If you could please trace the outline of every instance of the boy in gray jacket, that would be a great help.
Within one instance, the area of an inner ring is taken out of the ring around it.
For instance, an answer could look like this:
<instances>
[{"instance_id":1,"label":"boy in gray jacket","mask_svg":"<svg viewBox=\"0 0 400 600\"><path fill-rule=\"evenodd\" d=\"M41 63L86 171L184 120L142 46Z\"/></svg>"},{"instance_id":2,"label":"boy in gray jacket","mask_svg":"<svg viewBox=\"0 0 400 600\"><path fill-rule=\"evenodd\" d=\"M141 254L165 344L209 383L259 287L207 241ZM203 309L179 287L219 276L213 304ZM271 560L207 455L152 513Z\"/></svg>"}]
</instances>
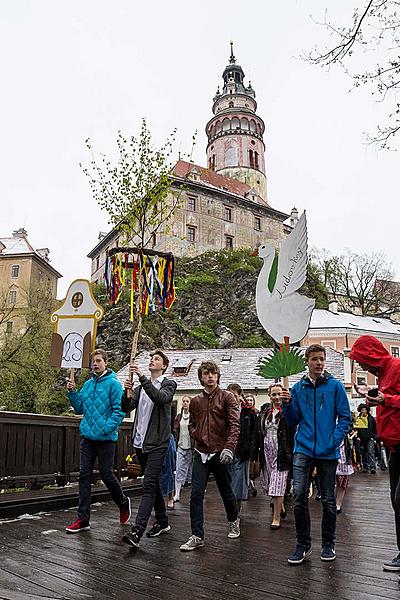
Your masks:
<instances>
[{"instance_id":1,"label":"boy in gray jacket","mask_svg":"<svg viewBox=\"0 0 400 600\"><path fill-rule=\"evenodd\" d=\"M137 514L131 532L123 537L122 541L133 548L137 548L145 530L153 508L155 512L155 523L147 532L147 537L155 537L170 531L165 504L160 485L160 472L168 447L171 430L171 405L177 385L175 381L166 378L165 372L169 364L167 356L159 349L150 354L149 370L150 374L150 379L143 374L134 361L130 365L130 374L136 374L139 379L139 385L132 390L132 397L128 399L126 390L132 389L132 382L130 378L124 382L125 391L122 402L122 409L126 412L136 411L132 432L132 446L141 465L144 473L143 486L143 493Z\"/></svg>"}]
</instances>

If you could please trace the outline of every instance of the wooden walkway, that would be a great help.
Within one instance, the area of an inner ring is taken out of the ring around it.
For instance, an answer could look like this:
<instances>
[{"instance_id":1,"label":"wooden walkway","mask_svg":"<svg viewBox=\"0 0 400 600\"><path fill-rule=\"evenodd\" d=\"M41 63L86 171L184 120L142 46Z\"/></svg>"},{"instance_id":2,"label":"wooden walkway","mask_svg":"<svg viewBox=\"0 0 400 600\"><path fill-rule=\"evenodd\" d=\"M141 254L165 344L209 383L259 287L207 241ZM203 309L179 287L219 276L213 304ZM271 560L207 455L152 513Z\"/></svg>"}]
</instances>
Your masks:
<instances>
[{"instance_id":1,"label":"wooden walkway","mask_svg":"<svg viewBox=\"0 0 400 600\"><path fill-rule=\"evenodd\" d=\"M236 540L227 539L227 527L220 500L213 482L209 484L206 501L206 547L190 553L181 553L178 546L189 537L188 489L183 490L182 500L170 513L171 534L152 539L144 538L137 553L130 552L120 541L124 527L119 526L117 511L112 503L95 506L89 532L66 536L63 528L76 517L73 509L43 514L35 519L20 519L10 522L0 522L0 598L11 600L79 599L180 600L221 599L238 600L318 600L379 600L400 598L398 574L382 572L381 563L396 554L393 513L389 503L389 485L387 472L375 475L359 474L353 477L345 501L345 510L338 518L337 560L333 563L322 563L319 557L320 535L320 504L311 499L314 540L314 553L304 564L296 567L288 565L287 557L294 547L293 516L289 507L289 515L281 530L271 532L269 502L261 494L245 503L242 512L242 536ZM132 502L137 507L138 498Z\"/></svg>"}]
</instances>

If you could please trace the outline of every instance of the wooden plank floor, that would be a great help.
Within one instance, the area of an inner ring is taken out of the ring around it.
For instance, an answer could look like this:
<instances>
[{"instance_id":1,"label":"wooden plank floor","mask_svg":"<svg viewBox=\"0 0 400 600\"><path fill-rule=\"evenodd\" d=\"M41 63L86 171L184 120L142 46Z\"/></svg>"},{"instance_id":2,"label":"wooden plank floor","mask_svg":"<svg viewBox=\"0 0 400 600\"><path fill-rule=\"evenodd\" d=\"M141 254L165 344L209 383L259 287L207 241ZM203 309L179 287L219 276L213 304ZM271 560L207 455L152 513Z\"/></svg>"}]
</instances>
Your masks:
<instances>
[{"instance_id":1,"label":"wooden plank floor","mask_svg":"<svg viewBox=\"0 0 400 600\"><path fill-rule=\"evenodd\" d=\"M260 494L244 503L242 514L242 536L236 540L227 539L227 527L221 503L214 483L209 484L205 502L206 518L206 547L190 553L181 553L178 546L190 536L188 503L190 490L184 488L181 501L170 513L171 534L152 539L144 538L138 551L134 553L121 543L121 535L126 528L119 526L117 511L112 502L95 506L91 521L92 530L76 535L66 535L63 528L76 517L74 509L43 514L39 518L0 522L0 598L10 600L81 599L178 600L222 599L277 600L287 599L300 600L379 600L400 598L399 574L382 572L381 563L396 554L393 513L390 506L388 474L380 472L376 475L358 474L353 477L345 499L345 510L338 518L337 560L333 563L322 563L319 558L320 536L320 504L311 499L314 553L304 564L296 567L288 565L287 558L295 544L293 515L289 506L289 515L281 530L269 530L270 512L268 499ZM139 501L136 497L133 501L134 509Z\"/></svg>"}]
</instances>

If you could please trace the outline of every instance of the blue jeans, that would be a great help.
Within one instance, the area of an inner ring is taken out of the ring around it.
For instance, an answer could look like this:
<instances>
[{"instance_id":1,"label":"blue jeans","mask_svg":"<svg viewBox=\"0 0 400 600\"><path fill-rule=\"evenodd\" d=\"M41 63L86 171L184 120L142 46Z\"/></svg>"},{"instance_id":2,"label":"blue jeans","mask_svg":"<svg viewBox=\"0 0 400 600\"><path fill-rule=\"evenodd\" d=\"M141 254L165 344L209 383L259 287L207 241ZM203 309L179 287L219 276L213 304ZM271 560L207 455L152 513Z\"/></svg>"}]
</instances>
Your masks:
<instances>
[{"instance_id":1,"label":"blue jeans","mask_svg":"<svg viewBox=\"0 0 400 600\"><path fill-rule=\"evenodd\" d=\"M204 495L208 479L210 473L213 473L219 492L223 501L228 521L233 522L237 519L238 513L235 496L232 490L231 481L231 472L230 465L221 464L220 459L220 452L216 453L211 459L203 463L200 455L196 450L194 452L190 506L190 511L192 534L203 539L204 537L204 525L203 507Z\"/></svg>"},{"instance_id":2,"label":"blue jeans","mask_svg":"<svg viewBox=\"0 0 400 600\"><path fill-rule=\"evenodd\" d=\"M300 453L295 453L293 460L294 509L295 520L297 539L298 544L308 547L311 543L311 530L308 500L311 472L312 468L316 466L320 484L321 496L321 501L323 509L321 531L322 545L327 544L335 544L336 514L335 483L336 476L337 460L331 460L315 459Z\"/></svg>"},{"instance_id":3,"label":"blue jeans","mask_svg":"<svg viewBox=\"0 0 400 600\"><path fill-rule=\"evenodd\" d=\"M108 441L96 441L81 437L80 442L80 462L79 485L79 500L78 517L86 521L90 520L91 494L91 482L94 465L97 456L101 478L108 490L114 502L120 507L124 505L127 501L119 482L113 471L116 442Z\"/></svg>"}]
</instances>

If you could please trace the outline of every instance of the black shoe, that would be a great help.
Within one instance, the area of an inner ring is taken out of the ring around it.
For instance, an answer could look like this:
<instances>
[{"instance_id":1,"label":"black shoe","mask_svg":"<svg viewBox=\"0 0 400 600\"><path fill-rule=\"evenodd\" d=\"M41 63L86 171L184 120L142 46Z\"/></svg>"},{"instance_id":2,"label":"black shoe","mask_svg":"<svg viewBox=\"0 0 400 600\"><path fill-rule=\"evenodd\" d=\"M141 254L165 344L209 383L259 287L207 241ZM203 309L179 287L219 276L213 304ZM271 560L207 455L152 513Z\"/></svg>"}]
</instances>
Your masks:
<instances>
[{"instance_id":1,"label":"black shoe","mask_svg":"<svg viewBox=\"0 0 400 600\"><path fill-rule=\"evenodd\" d=\"M324 544L322 547L321 553L320 557L322 561L334 561L336 558L336 556L333 544Z\"/></svg>"},{"instance_id":2,"label":"black shoe","mask_svg":"<svg viewBox=\"0 0 400 600\"><path fill-rule=\"evenodd\" d=\"M363 473L367 473L368 471L368 469L364 468L362 470Z\"/></svg>"},{"instance_id":3,"label":"black shoe","mask_svg":"<svg viewBox=\"0 0 400 600\"><path fill-rule=\"evenodd\" d=\"M157 522L155 522L151 528L146 532L146 536L149 537L156 537L162 534L165 534L170 532L171 528L168 524L163 526L161 525Z\"/></svg>"},{"instance_id":4,"label":"black shoe","mask_svg":"<svg viewBox=\"0 0 400 600\"><path fill-rule=\"evenodd\" d=\"M315 499L316 501L320 501L321 499L321 495L317 494L315 497Z\"/></svg>"},{"instance_id":5,"label":"black shoe","mask_svg":"<svg viewBox=\"0 0 400 600\"><path fill-rule=\"evenodd\" d=\"M311 544L307 546L300 545L298 544L295 549L293 553L288 559L288 563L294 565L301 564L307 557L311 555L312 551L312 549Z\"/></svg>"},{"instance_id":6,"label":"black shoe","mask_svg":"<svg viewBox=\"0 0 400 600\"><path fill-rule=\"evenodd\" d=\"M123 542L128 545L132 548L138 548L139 546L140 541L141 537L141 533L138 527L134 526L133 525L132 530L129 534L124 535L122 539Z\"/></svg>"},{"instance_id":7,"label":"black shoe","mask_svg":"<svg viewBox=\"0 0 400 600\"><path fill-rule=\"evenodd\" d=\"M376 470L375 469L371 469L370 474L376 474Z\"/></svg>"}]
</instances>

